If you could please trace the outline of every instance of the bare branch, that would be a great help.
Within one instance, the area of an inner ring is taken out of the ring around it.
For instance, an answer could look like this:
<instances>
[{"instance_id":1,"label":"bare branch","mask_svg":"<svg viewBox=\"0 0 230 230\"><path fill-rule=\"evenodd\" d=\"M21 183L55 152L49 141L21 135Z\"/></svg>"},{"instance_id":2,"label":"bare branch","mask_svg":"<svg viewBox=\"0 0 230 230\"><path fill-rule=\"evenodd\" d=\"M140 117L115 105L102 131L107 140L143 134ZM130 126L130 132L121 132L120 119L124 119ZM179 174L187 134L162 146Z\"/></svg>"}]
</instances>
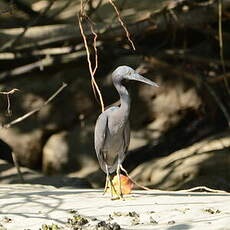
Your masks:
<instances>
[{"instance_id":1,"label":"bare branch","mask_svg":"<svg viewBox=\"0 0 230 230\"><path fill-rule=\"evenodd\" d=\"M9 91L0 91L0 94L8 95L11 94L16 93L14 92L19 91L19 89L15 88Z\"/></svg>"},{"instance_id":2,"label":"bare branch","mask_svg":"<svg viewBox=\"0 0 230 230\"><path fill-rule=\"evenodd\" d=\"M51 101L68 85L65 83L63 83L61 87L49 98L45 101L42 105L35 109L16 119L7 124L5 124L1 127L5 128L9 128L13 125L14 125L26 119L32 115L39 111Z\"/></svg>"},{"instance_id":3,"label":"bare branch","mask_svg":"<svg viewBox=\"0 0 230 230\"><path fill-rule=\"evenodd\" d=\"M21 182L21 183L25 183L25 179L24 181L23 175L21 171L17 156L16 155L13 151L12 154L13 162L16 168L19 178Z\"/></svg>"},{"instance_id":4,"label":"bare branch","mask_svg":"<svg viewBox=\"0 0 230 230\"><path fill-rule=\"evenodd\" d=\"M19 0L2 0L11 6L12 8L12 5L18 9L19 10L28 15L28 16L35 17L39 16L39 13L30 8L29 5L28 5L23 2Z\"/></svg>"},{"instance_id":5,"label":"bare branch","mask_svg":"<svg viewBox=\"0 0 230 230\"><path fill-rule=\"evenodd\" d=\"M51 14L50 18L55 18L56 17L62 12L71 4L72 0L68 0L63 7L62 7L58 10L52 15Z\"/></svg>"},{"instance_id":6,"label":"bare branch","mask_svg":"<svg viewBox=\"0 0 230 230\"><path fill-rule=\"evenodd\" d=\"M29 22L27 26L25 26L25 27L21 33L15 38L6 43L3 47L0 48L1 51L3 51L10 47L13 47L24 35L28 29L30 27L34 25L36 25L36 24L39 20L45 16L51 7L53 5L54 1L50 1L48 5L43 12L39 15L33 20Z\"/></svg>"},{"instance_id":7,"label":"bare branch","mask_svg":"<svg viewBox=\"0 0 230 230\"><path fill-rule=\"evenodd\" d=\"M223 113L223 114L225 117L227 121L228 125L229 128L230 126L230 114L229 114L227 109L222 102L217 94L208 83L203 82L206 87L211 95L212 95L217 104Z\"/></svg>"},{"instance_id":8,"label":"bare branch","mask_svg":"<svg viewBox=\"0 0 230 230\"><path fill-rule=\"evenodd\" d=\"M218 0L218 27L219 41L219 45L220 51L219 49L220 54L220 58L222 66L223 72L224 73L226 72L224 56L223 49L223 37L222 33L223 35L222 28L222 8L223 0ZM230 87L228 81L227 77L226 79L225 77L224 80L225 86L229 95L230 95Z\"/></svg>"},{"instance_id":9,"label":"bare branch","mask_svg":"<svg viewBox=\"0 0 230 230\"><path fill-rule=\"evenodd\" d=\"M11 95L15 93L16 91L20 91L16 88L13 89L9 91L0 91L0 94L6 95L7 97L7 111L8 115L11 115L12 113L11 109L10 96L8 95Z\"/></svg>"},{"instance_id":10,"label":"bare branch","mask_svg":"<svg viewBox=\"0 0 230 230\"><path fill-rule=\"evenodd\" d=\"M230 72L224 74L217 76L218 77L208 79L208 82L214 84L220 81L223 81L225 79L230 79Z\"/></svg>"},{"instance_id":11,"label":"bare branch","mask_svg":"<svg viewBox=\"0 0 230 230\"><path fill-rule=\"evenodd\" d=\"M78 51L73 53L61 55L58 57L54 56L50 56L48 55L44 58L32 63L24 65L24 66L17 67L11 70L10 70L0 73L0 82L3 82L9 79L8 77L11 77L20 75L25 74L37 68L39 68L41 69L47 66L49 66L53 64L57 59L58 63L65 63L71 61L76 60L76 58L81 57L86 55L86 52L84 51Z\"/></svg>"},{"instance_id":12,"label":"bare branch","mask_svg":"<svg viewBox=\"0 0 230 230\"><path fill-rule=\"evenodd\" d=\"M69 24L64 25L56 25L34 26L27 29L26 35L19 40L14 48L10 47L9 46L9 50L17 50L30 49L36 47L47 46L57 42L61 42L75 39L74 40L78 42L81 40L82 36L79 30L75 27ZM177 14L178 22L184 22L182 23L178 23L174 22L178 29L186 27L198 28L202 25L214 22L216 21L218 14L218 9L216 3L211 5L202 7L195 8L191 8L186 14L182 11L178 10ZM156 33L164 31L168 29L170 24L167 18L164 13L155 12L150 15L147 15L141 19L134 20L128 24L129 32L138 36L147 30L155 30ZM117 36L120 35L123 29L120 25L113 25L109 27L106 23L98 23L95 26L98 35L104 35L100 37L101 40L105 40L112 39ZM8 29L0 29L1 37L0 46L2 46L9 41L13 37L17 36L24 30L21 28L12 28ZM230 1L226 0L223 0L223 9L230 7ZM92 35L92 31L86 29L84 32L86 36Z\"/></svg>"},{"instance_id":13,"label":"bare branch","mask_svg":"<svg viewBox=\"0 0 230 230\"><path fill-rule=\"evenodd\" d=\"M125 31L126 35L127 38L131 45L134 51L135 50L136 50L135 46L133 42L130 37L130 34L127 28L122 20L119 12L114 2L112 1L114 0L109 0L110 3L113 7L116 12L116 13L118 17L118 19L121 25Z\"/></svg>"},{"instance_id":14,"label":"bare branch","mask_svg":"<svg viewBox=\"0 0 230 230\"><path fill-rule=\"evenodd\" d=\"M94 94L97 100L97 98L95 93L95 89L99 96L102 112L104 111L104 104L102 96L98 86L94 77L95 74L98 67L98 57L96 45L97 37L97 35L93 27L93 25L92 23L86 15L85 17L84 11L84 7L83 0L81 0L81 10L78 16L78 20L80 31L81 34L83 39L87 55L87 59L89 70L91 77L92 89L93 87ZM90 25L91 32L94 36L93 44L95 56L94 54L94 59L95 65L93 69L92 64L90 58L90 53L86 36L85 35L82 23L83 18L87 18L89 20L87 20Z\"/></svg>"},{"instance_id":15,"label":"bare branch","mask_svg":"<svg viewBox=\"0 0 230 230\"><path fill-rule=\"evenodd\" d=\"M138 187L144 190L151 191L163 192L168 193L173 193L184 192L182 193L186 192L187 193L200 191L214 193L229 193L223 190L218 190L209 188L205 186L200 186L194 187L190 189L182 190L173 191L169 191L154 189L149 188L145 186L141 185L131 178L128 173L123 167L121 164L121 169L132 182Z\"/></svg>"}]
</instances>

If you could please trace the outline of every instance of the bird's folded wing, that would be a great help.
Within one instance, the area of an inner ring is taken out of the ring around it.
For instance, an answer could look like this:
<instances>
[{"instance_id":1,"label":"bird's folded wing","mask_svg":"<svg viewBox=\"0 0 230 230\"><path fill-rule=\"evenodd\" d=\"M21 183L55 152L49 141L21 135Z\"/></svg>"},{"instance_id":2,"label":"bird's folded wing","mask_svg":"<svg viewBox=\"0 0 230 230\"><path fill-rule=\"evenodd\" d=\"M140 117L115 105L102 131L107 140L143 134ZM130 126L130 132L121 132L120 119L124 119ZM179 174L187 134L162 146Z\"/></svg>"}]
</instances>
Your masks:
<instances>
[{"instance_id":1,"label":"bird's folded wing","mask_svg":"<svg viewBox=\"0 0 230 230\"><path fill-rule=\"evenodd\" d=\"M106 136L106 132L108 124L108 118L106 114L104 113L102 113L99 117L96 123L95 130L95 137L94 135L95 143L95 149L98 156L103 149L104 145Z\"/></svg>"}]
</instances>

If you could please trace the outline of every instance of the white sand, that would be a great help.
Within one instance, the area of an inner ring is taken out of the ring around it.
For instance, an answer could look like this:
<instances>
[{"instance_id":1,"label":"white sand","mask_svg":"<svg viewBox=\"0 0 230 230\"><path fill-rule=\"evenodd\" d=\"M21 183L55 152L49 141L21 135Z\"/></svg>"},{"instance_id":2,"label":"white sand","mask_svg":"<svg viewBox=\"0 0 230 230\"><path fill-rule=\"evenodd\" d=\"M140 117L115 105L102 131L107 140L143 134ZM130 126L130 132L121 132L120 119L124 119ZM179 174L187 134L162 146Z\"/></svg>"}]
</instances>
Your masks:
<instances>
[{"instance_id":1,"label":"white sand","mask_svg":"<svg viewBox=\"0 0 230 230\"><path fill-rule=\"evenodd\" d=\"M158 192L134 191L132 195L127 196L126 200L110 200L108 195L103 196L101 190L69 189L57 189L53 187L34 185L0 185L0 223L9 230L38 229L44 224L49 224L56 223L63 227L68 218L74 215L68 211L72 209L77 210L79 214L96 218L100 220L108 220L109 214L116 212L120 212L121 216L114 216L112 222L116 222L124 229L141 229L146 230L150 229L185 230L189 229L204 230L204 229L211 230L230 230L230 194L200 193L185 193L173 192L175 193ZM133 223L134 219L126 214L133 211L140 215L137 226ZM150 219L157 222L156 224L150 223Z\"/></svg>"}]
</instances>

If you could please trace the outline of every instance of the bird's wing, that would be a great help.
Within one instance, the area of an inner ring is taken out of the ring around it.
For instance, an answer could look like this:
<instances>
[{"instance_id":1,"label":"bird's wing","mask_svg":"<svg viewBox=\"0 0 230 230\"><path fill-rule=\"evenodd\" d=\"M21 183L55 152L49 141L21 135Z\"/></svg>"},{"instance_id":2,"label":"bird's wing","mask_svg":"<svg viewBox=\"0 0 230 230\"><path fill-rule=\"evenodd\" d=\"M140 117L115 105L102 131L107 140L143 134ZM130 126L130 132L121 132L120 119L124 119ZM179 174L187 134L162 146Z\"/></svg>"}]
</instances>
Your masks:
<instances>
[{"instance_id":1,"label":"bird's wing","mask_svg":"<svg viewBox=\"0 0 230 230\"><path fill-rule=\"evenodd\" d=\"M97 123L96 121L94 136L95 144L95 148L98 159L100 164L103 162L102 150L103 150L104 145L106 137L106 131L108 127L108 117L106 113L102 113L98 118Z\"/></svg>"},{"instance_id":2,"label":"bird's wing","mask_svg":"<svg viewBox=\"0 0 230 230\"><path fill-rule=\"evenodd\" d=\"M120 154L119 160L121 164L123 162L127 154L128 149L130 141L130 125L128 120L127 122L124 129L123 136L124 143L123 145L123 149Z\"/></svg>"},{"instance_id":3,"label":"bird's wing","mask_svg":"<svg viewBox=\"0 0 230 230\"><path fill-rule=\"evenodd\" d=\"M124 136L125 148L126 146L125 152L127 152L129 146L130 140L130 126L129 121L127 121L126 126L124 130Z\"/></svg>"}]
</instances>

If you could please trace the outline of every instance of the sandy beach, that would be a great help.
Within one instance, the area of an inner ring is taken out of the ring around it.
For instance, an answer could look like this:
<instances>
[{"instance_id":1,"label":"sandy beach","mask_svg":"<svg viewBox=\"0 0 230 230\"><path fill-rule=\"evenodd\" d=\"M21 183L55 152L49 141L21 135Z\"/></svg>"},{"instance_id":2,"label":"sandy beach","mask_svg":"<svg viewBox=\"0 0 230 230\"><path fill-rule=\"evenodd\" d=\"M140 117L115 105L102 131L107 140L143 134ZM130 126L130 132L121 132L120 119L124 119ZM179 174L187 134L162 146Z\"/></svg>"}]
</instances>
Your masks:
<instances>
[{"instance_id":1,"label":"sandy beach","mask_svg":"<svg viewBox=\"0 0 230 230\"><path fill-rule=\"evenodd\" d=\"M186 193L181 192L139 191L135 191L131 194L126 196L124 200L111 200L109 194L102 196L102 190L86 189L73 189L67 188L57 189L51 186L29 185L19 185L0 185L0 219L1 229L13 230L32 229L30 230L41 229L51 225L63 229L71 229L71 225L74 216L76 220L80 218L87 221L74 223L79 225L79 229L134 229L145 230L152 229L171 230L175 229L182 230L191 229L230 230L230 194L200 192ZM103 224L109 226L108 228L103 228Z\"/></svg>"}]
</instances>

